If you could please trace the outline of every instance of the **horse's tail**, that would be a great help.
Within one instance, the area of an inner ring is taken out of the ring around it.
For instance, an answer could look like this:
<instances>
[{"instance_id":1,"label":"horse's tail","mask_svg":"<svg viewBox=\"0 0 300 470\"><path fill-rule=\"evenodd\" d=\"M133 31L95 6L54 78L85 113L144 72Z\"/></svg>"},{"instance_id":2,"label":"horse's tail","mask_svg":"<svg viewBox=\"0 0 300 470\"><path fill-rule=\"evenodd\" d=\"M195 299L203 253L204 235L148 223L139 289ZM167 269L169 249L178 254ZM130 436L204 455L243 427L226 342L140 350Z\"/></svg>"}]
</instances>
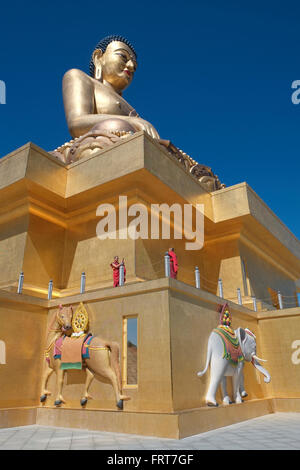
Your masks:
<instances>
[{"instance_id":1,"label":"horse's tail","mask_svg":"<svg viewBox=\"0 0 300 470\"><path fill-rule=\"evenodd\" d=\"M210 363L212 352L212 350L210 338L209 338L207 350L207 356L206 363L205 367L203 371L199 371L197 374L198 377L200 377L204 375L206 373Z\"/></svg>"},{"instance_id":2,"label":"horse's tail","mask_svg":"<svg viewBox=\"0 0 300 470\"><path fill-rule=\"evenodd\" d=\"M122 389L121 374L120 369L119 356L119 352L120 352L118 343L114 342L108 342L106 346L110 349L110 356L111 366L113 369L116 375L120 392Z\"/></svg>"}]
</instances>

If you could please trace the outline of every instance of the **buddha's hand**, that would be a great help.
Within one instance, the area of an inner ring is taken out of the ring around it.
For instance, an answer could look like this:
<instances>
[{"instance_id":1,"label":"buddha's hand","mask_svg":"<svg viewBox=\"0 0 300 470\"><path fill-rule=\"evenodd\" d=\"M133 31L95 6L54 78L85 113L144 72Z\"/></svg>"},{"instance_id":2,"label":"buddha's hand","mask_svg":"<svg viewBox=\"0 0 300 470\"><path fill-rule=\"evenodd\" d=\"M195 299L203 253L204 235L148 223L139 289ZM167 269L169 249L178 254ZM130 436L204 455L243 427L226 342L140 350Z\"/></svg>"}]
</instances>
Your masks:
<instances>
[{"instance_id":1,"label":"buddha's hand","mask_svg":"<svg viewBox=\"0 0 300 470\"><path fill-rule=\"evenodd\" d=\"M160 139L159 135L154 127L148 122L139 117L132 117L131 116L130 121L135 128L139 131L139 130L143 130L149 134L152 137L156 139Z\"/></svg>"}]
</instances>

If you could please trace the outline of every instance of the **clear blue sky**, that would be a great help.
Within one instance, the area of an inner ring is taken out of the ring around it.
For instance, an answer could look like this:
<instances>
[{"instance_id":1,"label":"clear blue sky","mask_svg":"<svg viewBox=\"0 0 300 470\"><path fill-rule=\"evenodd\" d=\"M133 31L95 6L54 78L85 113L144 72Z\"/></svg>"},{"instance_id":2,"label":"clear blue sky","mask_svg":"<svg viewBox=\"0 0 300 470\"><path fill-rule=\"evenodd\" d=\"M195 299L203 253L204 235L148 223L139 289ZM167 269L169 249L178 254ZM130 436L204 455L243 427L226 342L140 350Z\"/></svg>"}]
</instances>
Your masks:
<instances>
[{"instance_id":1,"label":"clear blue sky","mask_svg":"<svg viewBox=\"0 0 300 470\"><path fill-rule=\"evenodd\" d=\"M0 80L5 81L7 89L7 105L0 105L0 157L30 141L49 151L70 139L64 116L61 89L63 73L74 66L87 72L91 53L97 42L109 33L125 35L134 45L138 54L138 69L133 82L123 95L136 109L141 116L153 123L162 137L170 140L196 160L211 167L227 186L246 181L281 219L296 236L300 237L299 200L299 169L300 106L291 103L291 83L300 78L299 37L300 23L300 3L295 1L253 1L249 2L216 0L128 1L48 1L2 2L0 7L1 21Z\"/></svg>"}]
</instances>

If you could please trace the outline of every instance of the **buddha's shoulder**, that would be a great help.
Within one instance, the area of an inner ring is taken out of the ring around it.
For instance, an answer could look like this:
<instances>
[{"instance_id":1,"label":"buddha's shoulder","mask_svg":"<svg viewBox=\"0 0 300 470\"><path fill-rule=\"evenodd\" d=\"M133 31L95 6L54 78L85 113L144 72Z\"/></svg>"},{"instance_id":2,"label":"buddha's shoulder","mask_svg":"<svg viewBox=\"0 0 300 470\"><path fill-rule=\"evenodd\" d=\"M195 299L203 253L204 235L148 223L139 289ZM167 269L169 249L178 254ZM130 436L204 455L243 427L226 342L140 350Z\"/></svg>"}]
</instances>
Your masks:
<instances>
[{"instance_id":1,"label":"buddha's shoulder","mask_svg":"<svg viewBox=\"0 0 300 470\"><path fill-rule=\"evenodd\" d=\"M89 82L89 83L93 82L93 78L88 75L84 72L78 69L77 69L74 68L69 70L64 74L63 81L80 81Z\"/></svg>"}]
</instances>

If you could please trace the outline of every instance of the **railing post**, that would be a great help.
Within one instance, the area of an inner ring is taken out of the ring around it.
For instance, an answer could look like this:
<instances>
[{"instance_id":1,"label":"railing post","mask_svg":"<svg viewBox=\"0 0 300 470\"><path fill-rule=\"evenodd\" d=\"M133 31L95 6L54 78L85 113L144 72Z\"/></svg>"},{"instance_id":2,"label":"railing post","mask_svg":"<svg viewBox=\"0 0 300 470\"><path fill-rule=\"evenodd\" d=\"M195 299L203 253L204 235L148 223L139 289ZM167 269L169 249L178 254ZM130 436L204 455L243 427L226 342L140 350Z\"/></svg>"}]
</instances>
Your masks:
<instances>
[{"instance_id":1,"label":"railing post","mask_svg":"<svg viewBox=\"0 0 300 470\"><path fill-rule=\"evenodd\" d=\"M242 299L241 292L240 288L237 288L237 292L238 304L241 305L242 305Z\"/></svg>"},{"instance_id":2,"label":"railing post","mask_svg":"<svg viewBox=\"0 0 300 470\"><path fill-rule=\"evenodd\" d=\"M165 277L170 277L170 257L167 251L164 256L165 273Z\"/></svg>"},{"instance_id":3,"label":"railing post","mask_svg":"<svg viewBox=\"0 0 300 470\"><path fill-rule=\"evenodd\" d=\"M119 269L119 286L123 286L124 284L124 265L122 262Z\"/></svg>"},{"instance_id":4,"label":"railing post","mask_svg":"<svg viewBox=\"0 0 300 470\"><path fill-rule=\"evenodd\" d=\"M255 312L257 312L257 306L256 297L252 297L253 303L253 307Z\"/></svg>"},{"instance_id":5,"label":"railing post","mask_svg":"<svg viewBox=\"0 0 300 470\"><path fill-rule=\"evenodd\" d=\"M279 290L278 293L278 298L279 308L282 309L283 309L283 305L282 296Z\"/></svg>"},{"instance_id":6,"label":"railing post","mask_svg":"<svg viewBox=\"0 0 300 470\"><path fill-rule=\"evenodd\" d=\"M223 293L223 286L222 279L220 279L219 278L218 283L219 297L224 298Z\"/></svg>"},{"instance_id":7,"label":"railing post","mask_svg":"<svg viewBox=\"0 0 300 470\"><path fill-rule=\"evenodd\" d=\"M53 281L51 280L49 281L48 290L48 300L51 300L52 298L53 285Z\"/></svg>"},{"instance_id":8,"label":"railing post","mask_svg":"<svg viewBox=\"0 0 300 470\"><path fill-rule=\"evenodd\" d=\"M86 278L85 272L82 272L81 277L81 283L80 290L80 294L83 294L85 292L85 288Z\"/></svg>"},{"instance_id":9,"label":"railing post","mask_svg":"<svg viewBox=\"0 0 300 470\"><path fill-rule=\"evenodd\" d=\"M20 294L22 293L23 285L24 278L24 274L25 273L21 272L19 278L17 293Z\"/></svg>"},{"instance_id":10,"label":"railing post","mask_svg":"<svg viewBox=\"0 0 300 470\"><path fill-rule=\"evenodd\" d=\"M196 265L195 270L195 284L196 288L200 289L200 274L199 269Z\"/></svg>"}]
</instances>

